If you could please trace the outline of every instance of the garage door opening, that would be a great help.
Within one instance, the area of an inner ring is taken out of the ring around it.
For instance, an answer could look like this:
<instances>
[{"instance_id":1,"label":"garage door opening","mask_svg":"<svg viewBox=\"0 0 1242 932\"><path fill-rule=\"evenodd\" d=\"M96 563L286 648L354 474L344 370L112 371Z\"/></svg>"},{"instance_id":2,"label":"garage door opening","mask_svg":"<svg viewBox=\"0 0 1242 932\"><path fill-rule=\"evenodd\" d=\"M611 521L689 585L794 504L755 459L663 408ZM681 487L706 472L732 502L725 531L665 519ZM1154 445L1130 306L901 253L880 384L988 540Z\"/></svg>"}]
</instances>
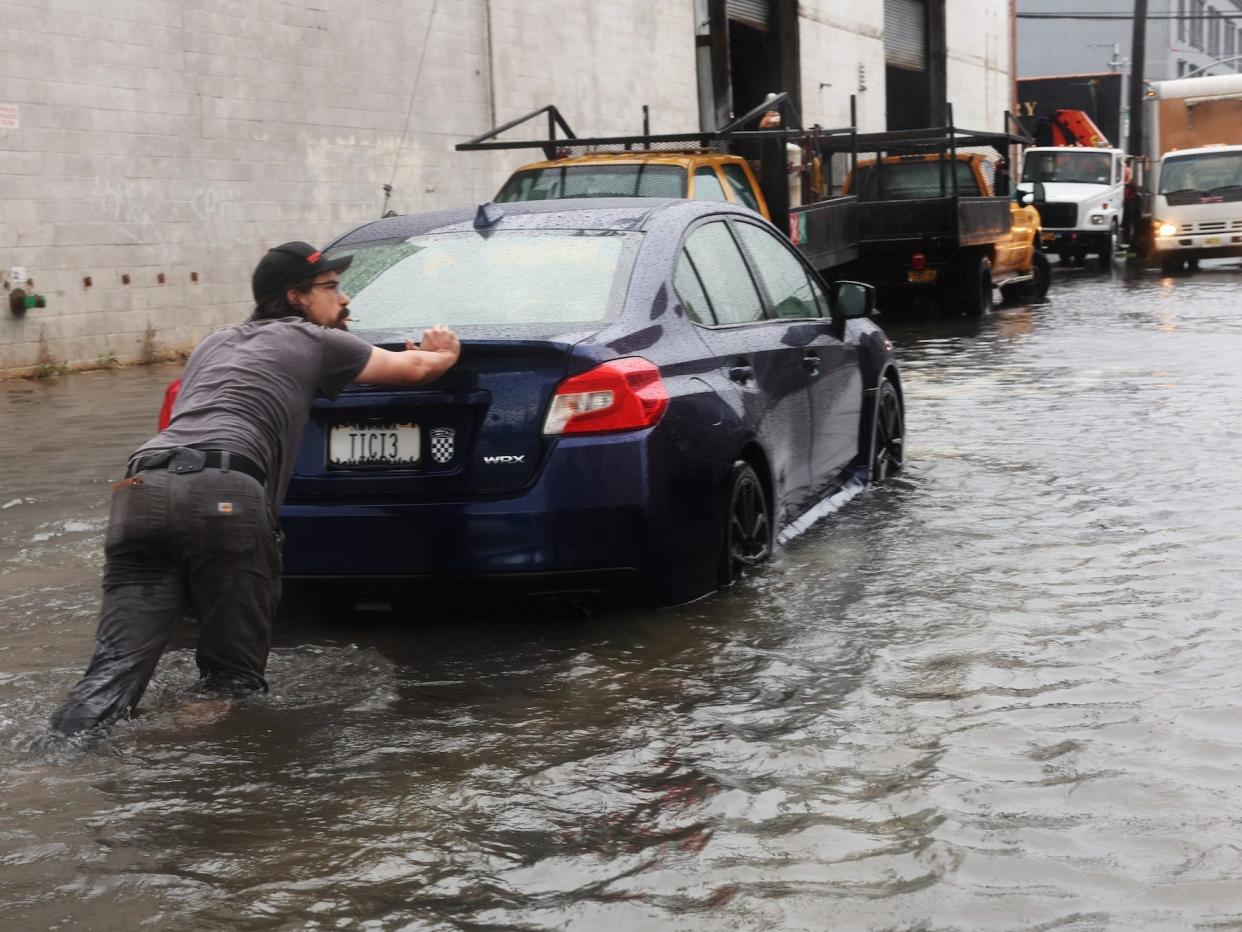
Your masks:
<instances>
[{"instance_id":1,"label":"garage door opening","mask_svg":"<svg viewBox=\"0 0 1242 932\"><path fill-rule=\"evenodd\" d=\"M884 43L886 66L886 109L888 130L901 130L943 125L945 118L945 56L943 0L884 0Z\"/></svg>"}]
</instances>

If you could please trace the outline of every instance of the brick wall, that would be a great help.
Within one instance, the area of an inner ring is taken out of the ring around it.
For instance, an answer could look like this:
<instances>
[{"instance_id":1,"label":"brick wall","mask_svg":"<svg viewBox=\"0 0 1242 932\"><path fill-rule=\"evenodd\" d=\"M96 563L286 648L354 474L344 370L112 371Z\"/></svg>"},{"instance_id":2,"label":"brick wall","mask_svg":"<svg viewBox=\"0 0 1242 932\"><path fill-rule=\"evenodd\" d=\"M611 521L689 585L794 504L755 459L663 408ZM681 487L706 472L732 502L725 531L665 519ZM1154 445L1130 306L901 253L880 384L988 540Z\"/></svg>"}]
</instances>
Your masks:
<instances>
[{"instance_id":1,"label":"brick wall","mask_svg":"<svg viewBox=\"0 0 1242 932\"><path fill-rule=\"evenodd\" d=\"M319 244L381 212L383 183L394 183L393 209L433 209L488 197L497 175L489 157L467 158L451 151L451 144L486 127L489 116L484 0L323 0L313 5L264 0L3 0L0 4L0 103L19 107L20 129L0 129L0 273L24 265L49 305L17 319L0 307L0 374L21 372L38 363L41 350L57 361L89 363L108 353L129 361L149 351L189 349L208 330L241 319L249 311L249 273L266 246L297 237ZM425 51L417 93L411 93Z\"/></svg>"}]
</instances>

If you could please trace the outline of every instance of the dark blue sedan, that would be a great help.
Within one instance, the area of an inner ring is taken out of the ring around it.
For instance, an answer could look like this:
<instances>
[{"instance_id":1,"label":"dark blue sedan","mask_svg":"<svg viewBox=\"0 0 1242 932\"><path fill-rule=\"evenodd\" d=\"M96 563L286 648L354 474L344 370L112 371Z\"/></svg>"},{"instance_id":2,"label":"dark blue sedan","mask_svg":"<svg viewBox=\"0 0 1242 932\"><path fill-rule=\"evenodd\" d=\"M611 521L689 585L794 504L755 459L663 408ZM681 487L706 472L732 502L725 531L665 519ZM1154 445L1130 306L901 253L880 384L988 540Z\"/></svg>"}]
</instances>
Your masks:
<instances>
[{"instance_id":1,"label":"dark blue sedan","mask_svg":"<svg viewBox=\"0 0 1242 932\"><path fill-rule=\"evenodd\" d=\"M431 386L407 389L357 386L313 406L281 517L286 534L285 573L289 579L408 580L429 577L501 582L525 593L597 593L625 603L674 604L708 593L769 556L778 533L850 482L876 481L901 469L904 426L901 385L889 342L873 321L870 288L846 281L827 288L775 228L752 212L719 202L612 199L580 202L549 201L391 218L364 225L335 242L330 251L356 257L344 277L356 333L378 345L399 348L426 325L445 322L460 333L463 348L459 366Z\"/></svg>"}]
</instances>

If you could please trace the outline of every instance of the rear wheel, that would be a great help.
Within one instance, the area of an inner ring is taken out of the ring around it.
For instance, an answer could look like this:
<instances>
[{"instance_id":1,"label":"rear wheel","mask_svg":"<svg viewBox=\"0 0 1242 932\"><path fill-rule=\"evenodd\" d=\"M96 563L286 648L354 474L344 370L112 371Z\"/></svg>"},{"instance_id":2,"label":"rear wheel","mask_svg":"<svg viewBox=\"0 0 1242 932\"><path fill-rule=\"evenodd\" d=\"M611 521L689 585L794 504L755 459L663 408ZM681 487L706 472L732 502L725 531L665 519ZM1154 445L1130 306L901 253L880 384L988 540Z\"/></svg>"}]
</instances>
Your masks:
<instances>
[{"instance_id":1,"label":"rear wheel","mask_svg":"<svg viewBox=\"0 0 1242 932\"><path fill-rule=\"evenodd\" d=\"M1047 257L1043 252L1035 251L1032 257L1032 268L1033 276L1032 280L1023 286L1023 300L1030 302L1042 301L1046 296L1049 288L1051 275L1050 264Z\"/></svg>"},{"instance_id":2,"label":"rear wheel","mask_svg":"<svg viewBox=\"0 0 1242 932\"><path fill-rule=\"evenodd\" d=\"M1007 301L1026 303L1033 303L1042 301L1046 296L1050 283L1050 264L1046 255L1037 250L1032 253L1032 279L1023 282L1010 285L1002 286L1002 293Z\"/></svg>"},{"instance_id":3,"label":"rear wheel","mask_svg":"<svg viewBox=\"0 0 1242 932\"><path fill-rule=\"evenodd\" d=\"M877 390L872 432L870 467L868 481L872 483L880 483L902 471L904 464L904 413L900 397L894 385L886 378L882 378Z\"/></svg>"},{"instance_id":4,"label":"rear wheel","mask_svg":"<svg viewBox=\"0 0 1242 932\"><path fill-rule=\"evenodd\" d=\"M964 313L971 317L979 317L988 313L992 308L992 281L990 260L985 256L978 256L968 263L963 274L962 305Z\"/></svg>"},{"instance_id":5,"label":"rear wheel","mask_svg":"<svg viewBox=\"0 0 1242 932\"><path fill-rule=\"evenodd\" d=\"M1111 264L1113 256L1116 250L1119 233L1117 222L1113 220L1108 238L1104 239L1098 254L1099 263L1102 268L1107 269Z\"/></svg>"},{"instance_id":6,"label":"rear wheel","mask_svg":"<svg viewBox=\"0 0 1242 932\"><path fill-rule=\"evenodd\" d=\"M721 559L721 577L724 584L731 583L747 570L764 562L771 556L773 543L772 526L766 494L762 482L753 467L747 462L740 460L735 462L727 506L724 548Z\"/></svg>"}]
</instances>

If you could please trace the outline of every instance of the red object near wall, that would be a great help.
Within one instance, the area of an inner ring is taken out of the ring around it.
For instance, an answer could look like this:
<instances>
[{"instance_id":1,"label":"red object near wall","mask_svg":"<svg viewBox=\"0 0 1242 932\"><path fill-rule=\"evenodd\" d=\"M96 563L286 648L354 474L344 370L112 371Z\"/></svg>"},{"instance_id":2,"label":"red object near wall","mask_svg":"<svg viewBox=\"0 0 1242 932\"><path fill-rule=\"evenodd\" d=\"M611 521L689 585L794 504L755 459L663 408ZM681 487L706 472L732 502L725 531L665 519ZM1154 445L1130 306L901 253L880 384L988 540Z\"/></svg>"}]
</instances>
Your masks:
<instances>
[{"instance_id":1,"label":"red object near wall","mask_svg":"<svg viewBox=\"0 0 1242 932\"><path fill-rule=\"evenodd\" d=\"M163 431L168 427L172 417L172 412L181 387L181 382L179 378L169 383L165 391L163 403L160 410L158 422L158 430Z\"/></svg>"}]
</instances>

